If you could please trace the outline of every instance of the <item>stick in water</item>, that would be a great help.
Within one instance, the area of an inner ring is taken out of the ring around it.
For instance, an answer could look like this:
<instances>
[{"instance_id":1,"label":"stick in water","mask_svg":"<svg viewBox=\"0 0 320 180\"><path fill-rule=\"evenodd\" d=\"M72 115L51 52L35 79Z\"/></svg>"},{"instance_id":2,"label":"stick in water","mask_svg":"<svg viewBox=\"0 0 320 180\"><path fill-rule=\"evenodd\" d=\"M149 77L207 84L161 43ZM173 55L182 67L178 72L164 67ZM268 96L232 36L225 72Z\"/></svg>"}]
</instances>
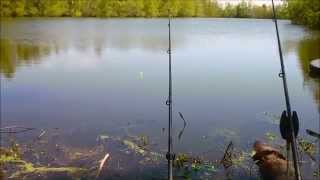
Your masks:
<instances>
[{"instance_id":1,"label":"stick in water","mask_svg":"<svg viewBox=\"0 0 320 180\"><path fill-rule=\"evenodd\" d=\"M109 154L108 152L100 162L99 168L97 174L96 178L98 178L100 174L101 171L105 165L108 158L109 158Z\"/></svg>"}]
</instances>

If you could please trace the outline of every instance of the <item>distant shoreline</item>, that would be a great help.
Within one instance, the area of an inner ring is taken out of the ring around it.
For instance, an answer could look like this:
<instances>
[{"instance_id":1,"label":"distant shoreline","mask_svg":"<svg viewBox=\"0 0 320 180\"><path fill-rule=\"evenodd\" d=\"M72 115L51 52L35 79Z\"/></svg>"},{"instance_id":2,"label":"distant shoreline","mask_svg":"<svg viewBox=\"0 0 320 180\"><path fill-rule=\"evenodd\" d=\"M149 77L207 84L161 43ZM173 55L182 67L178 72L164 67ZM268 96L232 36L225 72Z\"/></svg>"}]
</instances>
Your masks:
<instances>
[{"instance_id":1,"label":"distant shoreline","mask_svg":"<svg viewBox=\"0 0 320 180\"><path fill-rule=\"evenodd\" d=\"M187 0L172 0L168 1L164 0L127 0L123 1L115 0L93 0L89 2L83 1L68 3L68 1L59 1L43 0L40 2L31 0L18 3L8 0L2 0L0 16L5 17L113 17L144 17L148 18L173 16L171 17L210 17L245 18L271 19L273 16L272 6L263 3L259 5L255 4L250 0L236 0L227 2L214 0ZM276 10L279 18L288 18L286 2L280 5L276 4Z\"/></svg>"},{"instance_id":2,"label":"distant shoreline","mask_svg":"<svg viewBox=\"0 0 320 180\"><path fill-rule=\"evenodd\" d=\"M272 19L274 15L270 0L194 0L118 0L102 0L76 1L30 0L1 0L0 9L0 17L86 17L109 18L164 18L169 16L173 17L186 18L242 18L267 19ZM314 0L284 1L275 0L275 10L278 19L290 19L295 24L304 25L312 29L320 29L320 3L314 3Z\"/></svg>"},{"instance_id":3,"label":"distant shoreline","mask_svg":"<svg viewBox=\"0 0 320 180\"><path fill-rule=\"evenodd\" d=\"M170 16L158 16L154 17L138 16L122 16L112 17L100 16L102 17L96 16L0 16L0 19L5 18L88 18L107 19L120 19L124 18L133 19L164 19L169 17ZM199 18L210 18L229 19L274 19L271 17L230 17L212 16L175 16L170 18L178 19ZM280 17L277 19L287 20L291 20L287 17Z\"/></svg>"}]
</instances>

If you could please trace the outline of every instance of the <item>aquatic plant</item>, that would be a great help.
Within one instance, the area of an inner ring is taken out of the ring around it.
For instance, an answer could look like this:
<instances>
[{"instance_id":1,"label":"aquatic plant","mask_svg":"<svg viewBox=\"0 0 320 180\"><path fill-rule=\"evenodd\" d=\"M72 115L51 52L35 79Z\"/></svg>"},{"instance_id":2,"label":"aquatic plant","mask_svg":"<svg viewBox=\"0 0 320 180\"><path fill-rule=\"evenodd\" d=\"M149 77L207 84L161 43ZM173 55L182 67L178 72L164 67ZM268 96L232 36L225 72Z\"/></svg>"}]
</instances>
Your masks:
<instances>
[{"instance_id":1,"label":"aquatic plant","mask_svg":"<svg viewBox=\"0 0 320 180\"><path fill-rule=\"evenodd\" d=\"M278 125L280 124L280 120L281 116L277 114L275 114L271 112L263 112L263 115L268 119L267 123L268 122L274 125Z\"/></svg>"},{"instance_id":2,"label":"aquatic plant","mask_svg":"<svg viewBox=\"0 0 320 180\"><path fill-rule=\"evenodd\" d=\"M317 148L315 143L312 143L308 141L305 139L299 138L298 141L298 145L300 146L298 146L301 153L305 153L306 154L314 161L316 161L316 158L314 157L317 151L316 150Z\"/></svg>"},{"instance_id":3,"label":"aquatic plant","mask_svg":"<svg viewBox=\"0 0 320 180\"><path fill-rule=\"evenodd\" d=\"M205 179L209 178L217 171L216 167L215 162L210 161L202 159L199 157L194 156L190 154L183 153L179 153L173 163L174 167L177 171L177 177L180 177L184 179L192 179L192 177L197 177L201 176L202 178L200 179Z\"/></svg>"},{"instance_id":4,"label":"aquatic plant","mask_svg":"<svg viewBox=\"0 0 320 180\"><path fill-rule=\"evenodd\" d=\"M145 150L140 147L140 146L133 142L129 140L124 139L123 141L122 141L124 145L128 146L128 148L134 151L134 152L139 154L143 156L147 154L146 153Z\"/></svg>"},{"instance_id":5,"label":"aquatic plant","mask_svg":"<svg viewBox=\"0 0 320 180\"><path fill-rule=\"evenodd\" d=\"M179 153L174 161L173 166L174 164L174 167L180 168L184 167L184 166L189 160L189 158L187 154L183 153Z\"/></svg>"},{"instance_id":6,"label":"aquatic plant","mask_svg":"<svg viewBox=\"0 0 320 180\"><path fill-rule=\"evenodd\" d=\"M139 137L141 144L141 146L147 146L149 144L149 140L147 136L145 135L140 135Z\"/></svg>"},{"instance_id":7,"label":"aquatic plant","mask_svg":"<svg viewBox=\"0 0 320 180\"><path fill-rule=\"evenodd\" d=\"M270 132L267 132L265 135L268 141L272 141L270 142L274 141L277 137L276 135Z\"/></svg>"},{"instance_id":8,"label":"aquatic plant","mask_svg":"<svg viewBox=\"0 0 320 180\"><path fill-rule=\"evenodd\" d=\"M164 153L153 148L151 141L146 135L118 137L110 136L106 134L97 135L97 145L90 149L76 148L61 144L52 144L50 138L50 131L36 139L36 143L31 146L21 145L12 140L10 147L0 149L1 151L0 163L6 171L0 173L3 178L13 177L17 179L24 177L30 178L39 175L45 179L56 175L74 179L86 177L93 178L97 176L102 177L110 177L110 174L106 173L116 171L123 174L127 172L131 165L126 164L134 158L136 164L144 168L152 168L156 169L164 165L166 160ZM178 153L174 162L175 174L177 178L190 179L198 178L205 179L215 178L217 176L221 177L221 172L225 171L231 179L239 175L252 178L258 177L258 171L251 158L254 153L249 149L241 149L229 141L229 144L224 144L225 148L225 154L227 154L224 159L229 163L229 167L225 169L221 166L221 161L210 159L202 154L184 153ZM313 155L317 152L315 144L305 139L301 138L298 143L303 154L309 154ZM276 135L270 132L266 132L266 137L274 146L278 139ZM101 168L99 173L99 165L104 158L107 152L114 158L108 160L107 165L103 164L104 168ZM236 132L223 130L220 132L227 132L228 135L236 136ZM25 159L26 152L33 157ZM313 176L317 177L320 174L315 170ZM51 163L52 157L57 158ZM233 148L226 148L230 145ZM155 177L152 173L150 176ZM49 150L53 147L53 151Z\"/></svg>"},{"instance_id":9,"label":"aquatic plant","mask_svg":"<svg viewBox=\"0 0 320 180\"><path fill-rule=\"evenodd\" d=\"M71 167L51 167L41 166L35 167L33 163L23 160L19 157L16 156L15 152L12 152L14 151L8 149L2 148L1 151L6 153L0 155L0 163L3 168L4 171L6 171L6 167L10 167L9 170L14 171L8 178L17 179L22 179L26 176L43 176L54 173L61 173L71 177L75 179L79 179L82 177L84 177L87 172L87 170L83 168Z\"/></svg>"}]
</instances>

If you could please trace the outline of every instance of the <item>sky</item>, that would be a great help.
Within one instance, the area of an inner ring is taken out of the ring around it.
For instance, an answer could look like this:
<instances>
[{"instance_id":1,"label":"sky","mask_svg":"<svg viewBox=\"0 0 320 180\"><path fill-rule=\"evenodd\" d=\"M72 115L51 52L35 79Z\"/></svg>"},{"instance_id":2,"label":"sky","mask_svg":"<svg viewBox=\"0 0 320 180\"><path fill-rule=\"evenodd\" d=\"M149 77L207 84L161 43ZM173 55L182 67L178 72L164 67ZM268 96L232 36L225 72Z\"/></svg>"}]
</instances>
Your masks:
<instances>
[{"instance_id":1,"label":"sky","mask_svg":"<svg viewBox=\"0 0 320 180\"><path fill-rule=\"evenodd\" d=\"M254 5L261 5L265 4L267 5L271 5L271 0L246 0L244 1L250 2ZM218 2L219 3L223 5L228 4L226 3L234 4L232 5L242 2L242 0L217 0ZM283 0L274 0L274 1L276 5L284 3L283 2Z\"/></svg>"}]
</instances>

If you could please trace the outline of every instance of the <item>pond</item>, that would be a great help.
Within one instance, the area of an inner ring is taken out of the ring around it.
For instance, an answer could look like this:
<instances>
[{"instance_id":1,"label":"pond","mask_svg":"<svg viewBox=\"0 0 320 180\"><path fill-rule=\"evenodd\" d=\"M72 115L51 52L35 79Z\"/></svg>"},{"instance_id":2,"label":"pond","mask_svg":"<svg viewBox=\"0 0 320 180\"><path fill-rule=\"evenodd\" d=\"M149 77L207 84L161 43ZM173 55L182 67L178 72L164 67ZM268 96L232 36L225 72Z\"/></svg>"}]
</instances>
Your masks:
<instances>
[{"instance_id":1,"label":"pond","mask_svg":"<svg viewBox=\"0 0 320 180\"><path fill-rule=\"evenodd\" d=\"M168 92L168 28L166 19L105 19L83 18L15 18L1 20L1 59L0 63L1 81L1 121L3 127L13 125L43 129L59 129L59 143L78 149L87 149L96 145L98 136L103 135L122 138L129 137L145 137L153 150L166 153L167 139L168 108L165 103ZM280 67L275 30L273 20L196 18L172 20L172 32L174 136L174 152L198 155L205 153L208 159L221 159L226 144L231 141L240 149L250 150L255 139L266 139L266 134L275 134L281 143L278 123L279 117L285 106L282 82L278 75ZM312 59L320 57L320 37L319 32L305 29L283 20L278 23L284 54L290 96L293 109L298 112L300 123L300 136L308 138L305 129L319 131L320 78L309 76L308 62ZM22 143L35 136L38 132L28 132L15 137ZM184 123L179 116L180 111L188 124L179 140L178 135ZM305 177L313 172L304 169Z\"/></svg>"}]
</instances>

